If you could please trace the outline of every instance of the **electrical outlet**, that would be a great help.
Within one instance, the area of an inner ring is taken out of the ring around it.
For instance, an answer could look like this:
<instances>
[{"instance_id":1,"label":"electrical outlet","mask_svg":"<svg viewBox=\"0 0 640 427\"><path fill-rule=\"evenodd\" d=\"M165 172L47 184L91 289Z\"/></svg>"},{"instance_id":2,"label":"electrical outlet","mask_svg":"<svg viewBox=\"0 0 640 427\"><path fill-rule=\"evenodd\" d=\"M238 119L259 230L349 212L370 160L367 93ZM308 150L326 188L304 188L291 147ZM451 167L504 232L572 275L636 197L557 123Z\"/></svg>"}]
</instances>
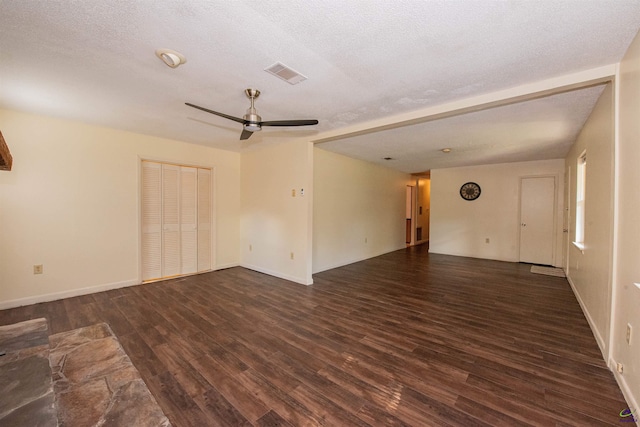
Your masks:
<instances>
[{"instance_id":1,"label":"electrical outlet","mask_svg":"<svg viewBox=\"0 0 640 427\"><path fill-rule=\"evenodd\" d=\"M624 368L623 364L618 362L617 364L616 362L616 371L621 374L623 374Z\"/></svg>"},{"instance_id":2,"label":"electrical outlet","mask_svg":"<svg viewBox=\"0 0 640 427\"><path fill-rule=\"evenodd\" d=\"M631 340L632 328L631 324L627 324L626 333L626 340L627 344L631 345Z\"/></svg>"},{"instance_id":3,"label":"electrical outlet","mask_svg":"<svg viewBox=\"0 0 640 427\"><path fill-rule=\"evenodd\" d=\"M292 197L296 197L296 190L294 189L291 190L291 195Z\"/></svg>"},{"instance_id":4,"label":"electrical outlet","mask_svg":"<svg viewBox=\"0 0 640 427\"><path fill-rule=\"evenodd\" d=\"M33 268L33 274L43 274L43 265L34 265Z\"/></svg>"}]
</instances>

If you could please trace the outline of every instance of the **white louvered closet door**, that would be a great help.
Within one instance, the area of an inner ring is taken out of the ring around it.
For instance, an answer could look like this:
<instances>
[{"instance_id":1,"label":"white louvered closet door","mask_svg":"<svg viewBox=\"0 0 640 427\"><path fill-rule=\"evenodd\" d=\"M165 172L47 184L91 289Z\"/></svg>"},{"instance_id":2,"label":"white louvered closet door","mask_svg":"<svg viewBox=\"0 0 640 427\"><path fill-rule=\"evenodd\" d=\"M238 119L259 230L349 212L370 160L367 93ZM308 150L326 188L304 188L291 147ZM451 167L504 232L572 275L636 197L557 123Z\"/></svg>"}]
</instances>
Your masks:
<instances>
[{"instance_id":1,"label":"white louvered closet door","mask_svg":"<svg viewBox=\"0 0 640 427\"><path fill-rule=\"evenodd\" d=\"M198 169L191 167L180 167L180 174L181 179L180 206L180 222L181 232L180 236L181 244L181 274L186 274L198 272L198 250L197 217L198 190L197 179Z\"/></svg>"},{"instance_id":2,"label":"white louvered closet door","mask_svg":"<svg viewBox=\"0 0 640 427\"><path fill-rule=\"evenodd\" d=\"M162 215L161 208L162 200L161 187L161 179L162 173L160 164L151 162L142 162L142 169L142 268L142 279L146 281L162 277Z\"/></svg>"},{"instance_id":3,"label":"white louvered closet door","mask_svg":"<svg viewBox=\"0 0 640 427\"><path fill-rule=\"evenodd\" d=\"M212 219L211 208L211 170L199 168L152 162L142 161L142 280L146 281L211 270Z\"/></svg>"},{"instance_id":4,"label":"white louvered closet door","mask_svg":"<svg viewBox=\"0 0 640 427\"><path fill-rule=\"evenodd\" d=\"M162 190L163 236L162 277L168 277L181 274L180 241L180 167L174 165L162 164Z\"/></svg>"},{"instance_id":5,"label":"white louvered closet door","mask_svg":"<svg viewBox=\"0 0 640 427\"><path fill-rule=\"evenodd\" d=\"M197 174L198 197L197 224L197 240L198 244L197 257L197 267L198 271L206 271L211 269L211 225L212 221L211 214L211 171L208 169L198 169Z\"/></svg>"}]
</instances>

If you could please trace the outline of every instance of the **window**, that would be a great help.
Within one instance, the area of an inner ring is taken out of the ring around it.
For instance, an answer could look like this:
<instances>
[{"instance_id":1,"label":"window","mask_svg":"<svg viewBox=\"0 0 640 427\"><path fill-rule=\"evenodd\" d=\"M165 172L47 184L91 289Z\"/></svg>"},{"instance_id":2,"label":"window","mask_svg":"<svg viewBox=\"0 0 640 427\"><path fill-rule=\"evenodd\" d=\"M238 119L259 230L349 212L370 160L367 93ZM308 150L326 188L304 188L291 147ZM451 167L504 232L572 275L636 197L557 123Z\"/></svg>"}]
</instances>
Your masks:
<instances>
[{"instance_id":1,"label":"window","mask_svg":"<svg viewBox=\"0 0 640 427\"><path fill-rule=\"evenodd\" d=\"M576 170L577 174L576 181L577 185L576 194L576 209L575 232L575 239L574 243L581 249L585 248L584 247L585 217L585 205L586 183L586 167L587 163L586 154L586 150L578 157Z\"/></svg>"}]
</instances>

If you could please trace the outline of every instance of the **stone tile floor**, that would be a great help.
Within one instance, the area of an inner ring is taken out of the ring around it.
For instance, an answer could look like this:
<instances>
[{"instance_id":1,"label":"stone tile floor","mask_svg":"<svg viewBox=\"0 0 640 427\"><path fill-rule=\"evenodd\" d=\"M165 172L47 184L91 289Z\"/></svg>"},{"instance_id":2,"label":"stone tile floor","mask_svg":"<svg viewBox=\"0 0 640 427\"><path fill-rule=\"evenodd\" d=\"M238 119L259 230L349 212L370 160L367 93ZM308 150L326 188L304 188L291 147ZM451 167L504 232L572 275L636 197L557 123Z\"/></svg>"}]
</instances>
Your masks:
<instances>
[{"instance_id":1,"label":"stone tile floor","mask_svg":"<svg viewBox=\"0 0 640 427\"><path fill-rule=\"evenodd\" d=\"M54 426L82 427L87 426L138 426L142 427L171 426L169 422L107 324L102 323L91 326L49 336L47 319L36 319L12 325L0 326L0 355L0 379L3 389L0 398L0 425L45 427Z\"/></svg>"},{"instance_id":2,"label":"stone tile floor","mask_svg":"<svg viewBox=\"0 0 640 427\"><path fill-rule=\"evenodd\" d=\"M0 384L2 384L2 394L0 398L0 425L13 426L40 426L45 427L58 425L56 413L54 392L49 359L48 325L46 319L35 319L15 324L0 327L0 354L4 354L0 359Z\"/></svg>"},{"instance_id":3,"label":"stone tile floor","mask_svg":"<svg viewBox=\"0 0 640 427\"><path fill-rule=\"evenodd\" d=\"M104 426L170 426L169 422L107 324L101 323L96 325L57 334L50 337L50 357L58 409L59 425L78 427L99 425Z\"/></svg>"}]
</instances>

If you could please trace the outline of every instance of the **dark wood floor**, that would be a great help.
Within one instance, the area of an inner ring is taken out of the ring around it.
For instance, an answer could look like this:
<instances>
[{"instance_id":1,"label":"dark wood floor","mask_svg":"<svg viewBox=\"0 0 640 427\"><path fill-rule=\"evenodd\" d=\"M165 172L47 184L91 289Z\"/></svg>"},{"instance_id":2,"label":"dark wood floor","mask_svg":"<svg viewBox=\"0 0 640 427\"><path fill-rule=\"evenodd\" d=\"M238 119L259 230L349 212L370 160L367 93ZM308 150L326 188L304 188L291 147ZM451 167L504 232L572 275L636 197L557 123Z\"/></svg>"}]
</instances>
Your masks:
<instances>
[{"instance_id":1,"label":"dark wood floor","mask_svg":"<svg viewBox=\"0 0 640 427\"><path fill-rule=\"evenodd\" d=\"M430 426L523 425L568 426L619 425L619 412L627 406L611 372L607 369L587 323L565 279L531 274L528 265L428 254L425 247L415 247L315 275L315 285L306 287L240 268L1 311L0 325L38 317L48 317L53 334L103 321L109 324L174 426L214 426L397 425Z\"/></svg>"}]
</instances>

